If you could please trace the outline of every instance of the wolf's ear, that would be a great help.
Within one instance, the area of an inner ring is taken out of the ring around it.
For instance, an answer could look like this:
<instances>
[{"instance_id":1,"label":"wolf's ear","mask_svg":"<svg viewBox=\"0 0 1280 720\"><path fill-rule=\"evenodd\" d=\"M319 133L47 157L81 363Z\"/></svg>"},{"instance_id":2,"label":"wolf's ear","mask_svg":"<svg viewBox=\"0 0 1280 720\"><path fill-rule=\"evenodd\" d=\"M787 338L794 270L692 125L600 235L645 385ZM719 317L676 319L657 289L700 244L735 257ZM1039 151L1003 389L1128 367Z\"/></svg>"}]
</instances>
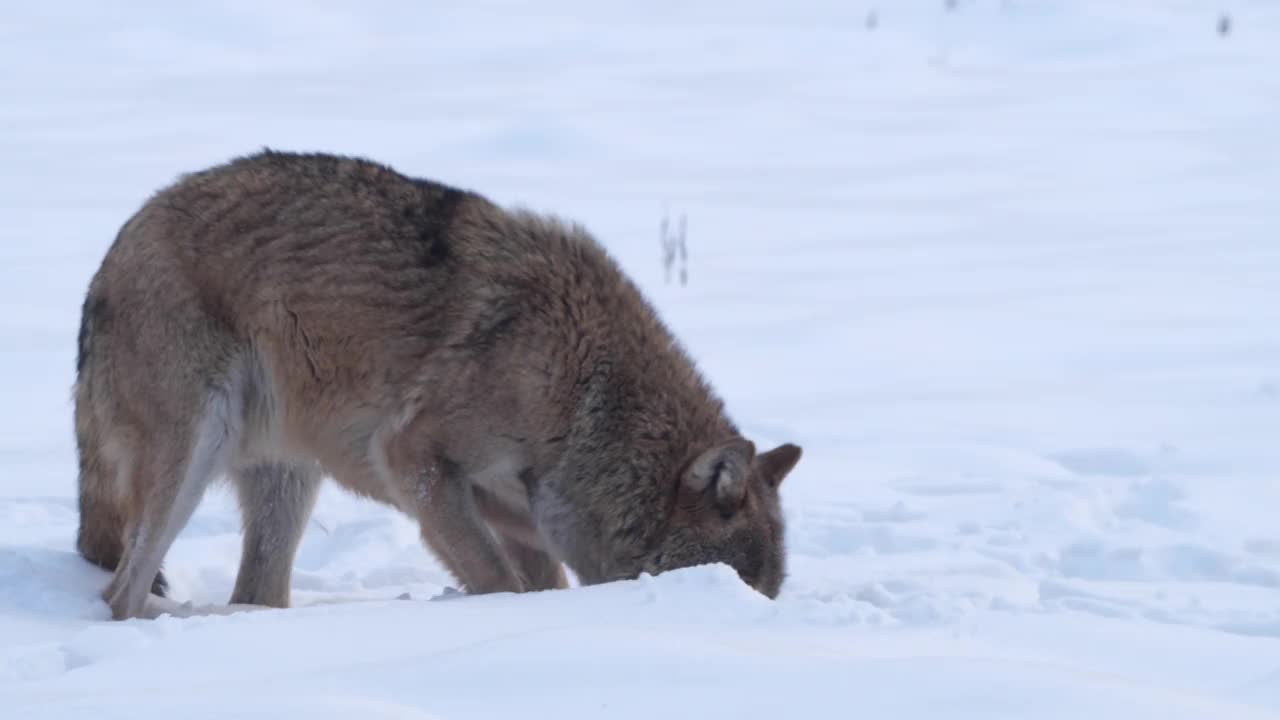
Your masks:
<instances>
[{"instance_id":1,"label":"wolf's ear","mask_svg":"<svg viewBox=\"0 0 1280 720\"><path fill-rule=\"evenodd\" d=\"M755 446L751 441L739 438L712 447L701 453L689 466L683 479L684 486L694 494L700 494L709 487L714 486L716 504L727 511L736 508L745 496L748 471L755 456Z\"/></svg>"},{"instance_id":2,"label":"wolf's ear","mask_svg":"<svg viewBox=\"0 0 1280 720\"><path fill-rule=\"evenodd\" d=\"M801 458L802 448L788 442L758 456L756 460L761 475L770 486L776 488L795 466Z\"/></svg>"}]
</instances>

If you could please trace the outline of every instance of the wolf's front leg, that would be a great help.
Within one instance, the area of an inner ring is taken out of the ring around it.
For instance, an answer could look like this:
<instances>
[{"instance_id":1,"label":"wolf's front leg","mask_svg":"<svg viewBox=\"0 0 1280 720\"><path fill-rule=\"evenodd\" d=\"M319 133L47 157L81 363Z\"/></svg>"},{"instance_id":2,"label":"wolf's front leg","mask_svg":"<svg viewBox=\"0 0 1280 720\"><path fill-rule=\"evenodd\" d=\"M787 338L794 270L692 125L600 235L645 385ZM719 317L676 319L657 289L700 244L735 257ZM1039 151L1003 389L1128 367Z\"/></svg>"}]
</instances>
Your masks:
<instances>
[{"instance_id":1,"label":"wolf's front leg","mask_svg":"<svg viewBox=\"0 0 1280 720\"><path fill-rule=\"evenodd\" d=\"M530 591L568 588L568 583L562 563L552 555L540 535L527 508L518 508L504 502L496 495L479 486L473 486L473 496L478 512L501 542L525 585L525 589Z\"/></svg>"},{"instance_id":2,"label":"wolf's front leg","mask_svg":"<svg viewBox=\"0 0 1280 720\"><path fill-rule=\"evenodd\" d=\"M498 592L523 592L525 587L511 559L480 516L472 492L472 485L456 464L440 459L428 464L428 469L404 475L413 479L411 491L420 523L423 539L467 592L471 594Z\"/></svg>"}]
</instances>

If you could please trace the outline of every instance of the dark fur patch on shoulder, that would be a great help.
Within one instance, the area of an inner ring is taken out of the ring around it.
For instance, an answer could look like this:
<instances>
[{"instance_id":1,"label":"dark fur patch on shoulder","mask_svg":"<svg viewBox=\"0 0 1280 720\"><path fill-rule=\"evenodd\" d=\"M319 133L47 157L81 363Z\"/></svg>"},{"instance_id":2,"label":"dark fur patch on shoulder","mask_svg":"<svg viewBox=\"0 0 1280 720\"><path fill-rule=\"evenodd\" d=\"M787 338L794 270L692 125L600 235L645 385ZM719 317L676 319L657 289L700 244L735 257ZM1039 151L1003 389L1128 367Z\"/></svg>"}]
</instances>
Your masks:
<instances>
[{"instance_id":1,"label":"dark fur patch on shoulder","mask_svg":"<svg viewBox=\"0 0 1280 720\"><path fill-rule=\"evenodd\" d=\"M413 181L421 192L422 202L417 220L419 230L418 237L421 244L421 261L424 267L433 267L445 263L449 259L451 252L449 240L449 232L455 217L464 201L473 196L470 192L431 181L418 179Z\"/></svg>"}]
</instances>

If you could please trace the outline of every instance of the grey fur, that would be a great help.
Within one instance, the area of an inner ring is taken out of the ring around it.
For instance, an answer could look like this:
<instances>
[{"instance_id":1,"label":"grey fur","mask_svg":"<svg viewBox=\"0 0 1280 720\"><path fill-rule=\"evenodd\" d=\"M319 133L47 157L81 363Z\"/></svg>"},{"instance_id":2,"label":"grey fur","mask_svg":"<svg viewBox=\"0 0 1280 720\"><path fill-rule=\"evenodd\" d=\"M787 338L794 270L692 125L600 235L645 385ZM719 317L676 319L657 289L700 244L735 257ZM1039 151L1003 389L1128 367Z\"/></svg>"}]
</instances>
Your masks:
<instances>
[{"instance_id":1,"label":"grey fur","mask_svg":"<svg viewBox=\"0 0 1280 720\"><path fill-rule=\"evenodd\" d=\"M300 541L320 488L321 472L319 466L266 462L237 470L233 476L242 509L244 532L241 562L231 600L233 604L261 605L281 608L289 606L292 565Z\"/></svg>"},{"instance_id":2,"label":"grey fur","mask_svg":"<svg viewBox=\"0 0 1280 720\"><path fill-rule=\"evenodd\" d=\"M77 358L76 425L81 462L81 552L117 572L106 595L116 618L137 616L166 550L212 475L227 469L235 478L245 516L245 546L234 601L287 606L290 566L322 473L347 488L418 517L424 542L470 593L565 587L562 561L589 585L708 562L726 562L763 594L776 597L785 574L783 528L777 487L801 456L790 443L759 455L637 289L582 227L522 210L501 208L473 193L404 175L363 159L266 151L189 175L157 193L125 224L88 287Z\"/></svg>"}]
</instances>

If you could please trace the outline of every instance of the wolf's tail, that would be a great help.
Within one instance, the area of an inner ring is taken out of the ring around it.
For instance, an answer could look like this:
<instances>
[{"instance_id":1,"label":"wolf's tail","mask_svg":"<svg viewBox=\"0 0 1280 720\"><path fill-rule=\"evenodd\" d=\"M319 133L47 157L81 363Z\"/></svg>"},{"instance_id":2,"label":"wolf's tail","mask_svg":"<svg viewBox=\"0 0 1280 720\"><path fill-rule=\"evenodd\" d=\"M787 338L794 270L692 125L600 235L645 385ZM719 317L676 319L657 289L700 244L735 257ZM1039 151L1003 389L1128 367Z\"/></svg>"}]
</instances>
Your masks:
<instances>
[{"instance_id":1,"label":"wolf's tail","mask_svg":"<svg viewBox=\"0 0 1280 720\"><path fill-rule=\"evenodd\" d=\"M99 415L94 406L95 394L107 388L95 388L94 384L102 379L93 354L94 337L109 322L110 312L104 299L91 293L84 303L78 336L74 398L75 410L75 430L79 467L78 477L79 525L76 547L80 554L90 562L113 573L123 559L127 517L119 487L118 469L101 451L103 436ZM162 597L167 593L168 585L162 573L158 573L153 583L152 592Z\"/></svg>"}]
</instances>

